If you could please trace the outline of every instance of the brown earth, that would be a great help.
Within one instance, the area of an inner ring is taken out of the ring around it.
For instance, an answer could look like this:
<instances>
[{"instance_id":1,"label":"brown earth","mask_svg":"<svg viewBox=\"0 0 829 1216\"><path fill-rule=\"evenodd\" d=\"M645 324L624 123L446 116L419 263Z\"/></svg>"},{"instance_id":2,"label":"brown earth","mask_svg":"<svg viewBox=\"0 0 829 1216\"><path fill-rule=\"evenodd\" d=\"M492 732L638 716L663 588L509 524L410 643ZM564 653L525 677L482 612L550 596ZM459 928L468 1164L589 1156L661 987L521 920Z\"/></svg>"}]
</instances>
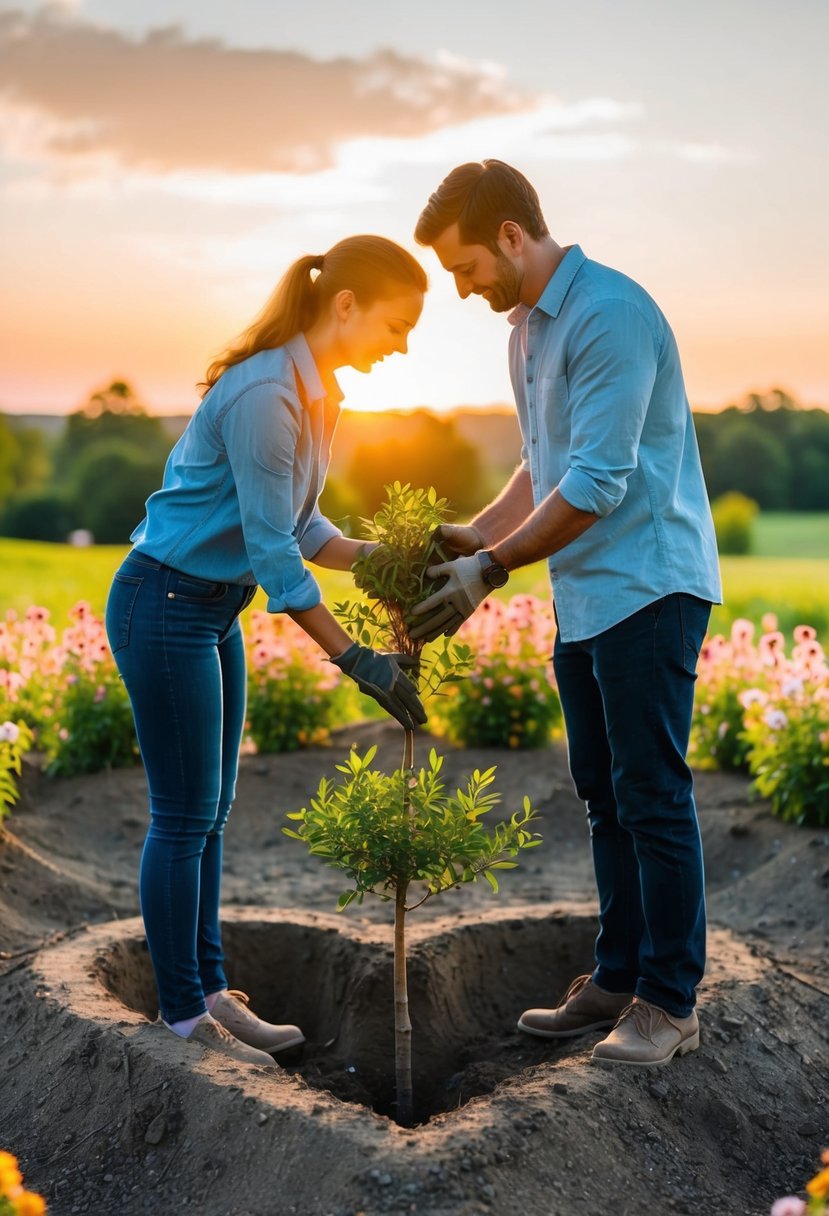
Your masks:
<instances>
[{"instance_id":1,"label":"brown earth","mask_svg":"<svg viewBox=\"0 0 829 1216\"><path fill-rule=\"evenodd\" d=\"M418 1127L404 1130L392 1121L390 907L377 901L334 914L342 879L281 833L284 811L298 809L351 742L380 745L379 758L388 768L399 762L399 730L368 723L339 732L332 747L285 757L243 757L237 799L226 837L225 936L232 985L246 989L263 1017L300 1022L309 1042L277 1072L229 1064L155 1025L154 987L137 913L137 868L146 822L146 792L140 769L51 782L29 766L21 802L0 834L0 1142L19 1156L29 1186L47 1195L51 1216L197 1213L209 1216L375 1216L390 1211L436 1216L691 1213L707 1216L762 1216L777 1195L802 1190L829 1138L829 832L798 829L775 820L740 777L700 773L696 784L706 852L711 929L709 971L700 993L702 1048L658 1071L603 1070L588 1059L599 1033L557 1045L527 1038L513 1028L524 1006L554 1002L573 975L588 969L597 923L584 811L572 792L561 744L539 753L447 750L446 779L459 782L474 768L496 763L505 812L528 794L542 813L543 844L503 879L498 898L482 883L432 900L411 916L410 969Z\"/></svg>"}]
</instances>

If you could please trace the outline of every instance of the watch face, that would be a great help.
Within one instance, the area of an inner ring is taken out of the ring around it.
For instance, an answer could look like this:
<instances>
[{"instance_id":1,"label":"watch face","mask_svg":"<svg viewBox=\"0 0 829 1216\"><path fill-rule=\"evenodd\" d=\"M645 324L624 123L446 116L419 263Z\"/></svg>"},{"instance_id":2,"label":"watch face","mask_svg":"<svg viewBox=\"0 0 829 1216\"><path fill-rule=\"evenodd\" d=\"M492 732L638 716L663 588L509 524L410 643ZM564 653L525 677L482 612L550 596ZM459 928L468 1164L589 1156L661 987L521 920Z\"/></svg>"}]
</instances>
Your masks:
<instances>
[{"instance_id":1,"label":"watch face","mask_svg":"<svg viewBox=\"0 0 829 1216\"><path fill-rule=\"evenodd\" d=\"M501 565L493 560L491 554L482 550L479 554L479 559L481 562L483 580L493 588L499 588L504 586L508 581L509 575L506 569Z\"/></svg>"}]
</instances>

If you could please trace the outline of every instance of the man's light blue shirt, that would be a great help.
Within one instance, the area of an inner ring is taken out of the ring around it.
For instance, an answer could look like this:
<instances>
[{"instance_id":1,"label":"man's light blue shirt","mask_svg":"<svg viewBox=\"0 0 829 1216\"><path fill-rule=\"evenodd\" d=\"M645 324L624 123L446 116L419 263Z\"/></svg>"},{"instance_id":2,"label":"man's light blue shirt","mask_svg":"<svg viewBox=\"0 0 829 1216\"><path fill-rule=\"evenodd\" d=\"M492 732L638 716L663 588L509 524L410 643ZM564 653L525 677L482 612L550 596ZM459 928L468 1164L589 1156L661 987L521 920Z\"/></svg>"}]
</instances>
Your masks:
<instances>
[{"instance_id":1,"label":"man's light blue shirt","mask_svg":"<svg viewBox=\"0 0 829 1216\"><path fill-rule=\"evenodd\" d=\"M327 542L343 533L320 513L318 503L330 457L330 447L340 411L341 394L335 380L327 394L305 338L301 333L279 348L262 351L227 369L202 400L167 460L162 487L148 499L146 517L132 534L135 549L183 572L214 581L262 586L268 594L268 611L307 610L321 601L319 586L302 561L314 557Z\"/></svg>"},{"instance_id":2,"label":"man's light blue shirt","mask_svg":"<svg viewBox=\"0 0 829 1216\"><path fill-rule=\"evenodd\" d=\"M556 488L573 507L602 517L583 534L550 557L549 564L561 637L564 642L584 640L606 630L653 601L675 592L685 592L718 604L722 599L715 533L675 338L664 316L645 290L623 274L588 259L577 245L568 249L533 309L520 305L511 313L510 370L523 440L522 465L530 473L536 506Z\"/></svg>"}]
</instances>

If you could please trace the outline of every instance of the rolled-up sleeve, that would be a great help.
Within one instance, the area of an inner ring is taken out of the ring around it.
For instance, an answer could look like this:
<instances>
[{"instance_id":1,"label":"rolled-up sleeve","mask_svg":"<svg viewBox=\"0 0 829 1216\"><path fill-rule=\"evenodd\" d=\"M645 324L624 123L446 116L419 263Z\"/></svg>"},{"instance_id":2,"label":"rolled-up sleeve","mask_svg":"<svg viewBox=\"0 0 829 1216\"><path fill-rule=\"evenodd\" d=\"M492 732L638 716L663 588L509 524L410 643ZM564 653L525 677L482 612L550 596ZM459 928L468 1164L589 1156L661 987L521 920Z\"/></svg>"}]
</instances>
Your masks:
<instances>
[{"instance_id":1,"label":"rolled-up sleeve","mask_svg":"<svg viewBox=\"0 0 829 1216\"><path fill-rule=\"evenodd\" d=\"M239 395L226 411L221 422L221 431L236 486L245 545L254 577L268 594L267 611L307 610L321 602L319 585L304 565L298 541L294 533L292 488L296 447L300 431L300 413L302 406L288 387L272 381L252 386Z\"/></svg>"},{"instance_id":2,"label":"rolled-up sleeve","mask_svg":"<svg viewBox=\"0 0 829 1216\"><path fill-rule=\"evenodd\" d=\"M609 515L623 500L629 477L636 467L639 444L657 371L658 340L635 304L621 299L602 302L599 309L586 313L582 323L575 328L571 338L572 355L567 366L568 403L571 419L569 466L557 487L565 500L578 509L600 516Z\"/></svg>"},{"instance_id":3,"label":"rolled-up sleeve","mask_svg":"<svg viewBox=\"0 0 829 1216\"><path fill-rule=\"evenodd\" d=\"M299 546L302 556L311 561L316 555L330 540L344 535L342 531L325 516L321 512L317 506L299 540Z\"/></svg>"}]
</instances>

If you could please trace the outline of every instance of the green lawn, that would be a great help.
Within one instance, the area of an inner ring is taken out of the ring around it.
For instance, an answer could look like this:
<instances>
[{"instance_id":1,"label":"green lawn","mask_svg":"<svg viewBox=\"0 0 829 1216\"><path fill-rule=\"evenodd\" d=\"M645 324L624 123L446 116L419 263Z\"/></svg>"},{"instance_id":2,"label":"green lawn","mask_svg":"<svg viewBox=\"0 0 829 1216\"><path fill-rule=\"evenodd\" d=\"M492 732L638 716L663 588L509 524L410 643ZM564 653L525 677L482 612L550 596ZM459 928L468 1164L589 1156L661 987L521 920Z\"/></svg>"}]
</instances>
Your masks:
<instances>
[{"instance_id":1,"label":"green lawn","mask_svg":"<svg viewBox=\"0 0 829 1216\"><path fill-rule=\"evenodd\" d=\"M54 623L61 627L66 621L68 609L81 598L89 601L96 613L102 614L111 577L127 548L116 546L97 546L86 549L0 538L0 616L11 607L21 614L33 603L49 608ZM722 569L727 604L713 611L712 631L724 631L735 617L745 616L758 622L764 612L776 612L785 632L800 622L813 624L824 639L829 633L829 557L753 557L722 558ZM545 597L549 594L545 564L539 563L514 574L501 596L529 592ZM350 594L353 584L347 572L315 571L329 606ZM264 607L265 597L260 590L253 606ZM826 518L803 516L804 520Z\"/></svg>"},{"instance_id":2,"label":"green lawn","mask_svg":"<svg viewBox=\"0 0 829 1216\"><path fill-rule=\"evenodd\" d=\"M792 513L762 512L755 521L752 551L752 557L809 557L829 559L829 513Z\"/></svg>"}]
</instances>

